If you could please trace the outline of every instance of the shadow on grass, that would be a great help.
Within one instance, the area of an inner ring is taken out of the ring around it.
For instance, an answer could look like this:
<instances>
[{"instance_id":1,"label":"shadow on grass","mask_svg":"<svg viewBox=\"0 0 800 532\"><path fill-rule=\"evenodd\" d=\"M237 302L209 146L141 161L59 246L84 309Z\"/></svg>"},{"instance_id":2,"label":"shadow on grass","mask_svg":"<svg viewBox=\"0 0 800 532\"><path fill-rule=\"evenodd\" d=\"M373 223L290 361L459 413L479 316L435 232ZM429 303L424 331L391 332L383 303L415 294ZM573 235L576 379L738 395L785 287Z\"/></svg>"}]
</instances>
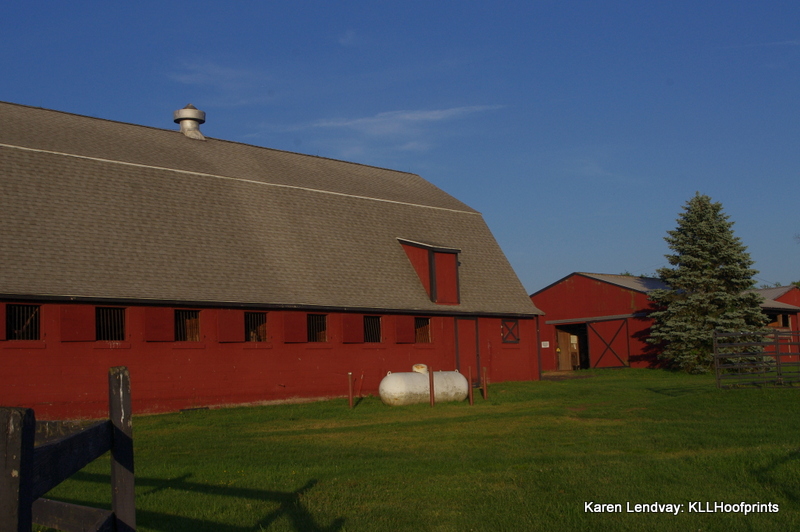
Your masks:
<instances>
[{"instance_id":1,"label":"shadow on grass","mask_svg":"<svg viewBox=\"0 0 800 532\"><path fill-rule=\"evenodd\" d=\"M671 397L680 397L709 391L709 387L704 385L700 386L690 386L668 387L655 388L653 387L646 388L647 391L654 393Z\"/></svg>"},{"instance_id":2,"label":"shadow on grass","mask_svg":"<svg viewBox=\"0 0 800 532\"><path fill-rule=\"evenodd\" d=\"M304 486L293 492L284 492L204 484L191 481L191 473L172 479L136 477L135 482L137 489L150 488L148 494L168 489L258 501L270 501L278 503L279 507L261 519L253 526L226 525L174 514L150 511L137 508L137 525L165 532L199 531L218 532L241 532L257 530L268 530L273 523L282 517L287 517L297 532L336 532L343 528L345 519L337 518L327 527L319 526L299 499L302 495L313 488L317 483L316 479L309 480ZM108 475L83 472L78 472L70 478L75 480L107 484L111 481ZM67 502L91 506L97 506L96 502L63 499Z\"/></svg>"},{"instance_id":3,"label":"shadow on grass","mask_svg":"<svg viewBox=\"0 0 800 532\"><path fill-rule=\"evenodd\" d=\"M796 482L781 482L775 479L779 468L800 461L800 450L796 450L791 452L784 456L774 460L767 466L754 471L755 478L764 486L769 486L782 493L790 500L795 503L800 502L800 489Z\"/></svg>"}]
</instances>

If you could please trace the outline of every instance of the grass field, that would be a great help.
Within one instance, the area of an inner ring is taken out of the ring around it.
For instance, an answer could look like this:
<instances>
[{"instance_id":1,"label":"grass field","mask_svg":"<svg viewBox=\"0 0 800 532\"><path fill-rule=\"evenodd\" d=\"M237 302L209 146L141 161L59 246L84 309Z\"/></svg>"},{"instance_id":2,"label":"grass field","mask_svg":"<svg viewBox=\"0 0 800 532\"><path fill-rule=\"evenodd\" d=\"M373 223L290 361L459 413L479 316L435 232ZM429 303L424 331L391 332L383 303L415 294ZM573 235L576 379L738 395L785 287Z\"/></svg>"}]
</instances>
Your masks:
<instances>
[{"instance_id":1,"label":"grass field","mask_svg":"<svg viewBox=\"0 0 800 532\"><path fill-rule=\"evenodd\" d=\"M488 402L476 397L475 405L447 404L387 408L376 398L366 397L350 411L345 398L316 403L198 411L134 418L138 530L145 531L370 531L671 530L737 531L800 530L800 391L796 389L716 389L713 378L649 370L581 371L588 379L492 384ZM109 507L108 460L103 457L51 492L50 497L77 503ZM739 503L777 504L779 512L737 513L690 511L690 504ZM627 513L627 504L682 503L680 513ZM588 513L584 504L622 504L622 513Z\"/></svg>"}]
</instances>

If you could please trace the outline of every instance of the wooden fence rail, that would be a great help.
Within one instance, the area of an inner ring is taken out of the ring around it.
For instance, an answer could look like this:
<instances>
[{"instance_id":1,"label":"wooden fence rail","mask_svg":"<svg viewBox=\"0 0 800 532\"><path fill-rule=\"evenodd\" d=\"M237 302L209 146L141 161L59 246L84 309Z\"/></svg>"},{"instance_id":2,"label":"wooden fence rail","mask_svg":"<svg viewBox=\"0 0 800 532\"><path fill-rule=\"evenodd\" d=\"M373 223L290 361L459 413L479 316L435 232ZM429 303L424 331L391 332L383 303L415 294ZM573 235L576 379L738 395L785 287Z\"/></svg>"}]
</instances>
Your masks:
<instances>
[{"instance_id":1,"label":"wooden fence rail","mask_svg":"<svg viewBox=\"0 0 800 532\"><path fill-rule=\"evenodd\" d=\"M793 385L800 382L800 331L776 331L764 333L723 333L715 332L713 337L715 373L718 387L735 385L778 386Z\"/></svg>"},{"instance_id":2,"label":"wooden fence rail","mask_svg":"<svg viewBox=\"0 0 800 532\"><path fill-rule=\"evenodd\" d=\"M126 367L114 367L109 370L109 419L93 423L87 426L74 422L46 421L37 423L33 409L11 408L0 408L0 520L0 532L30 532L33 523L68 532L96 531L109 532L130 532L136 530L135 517L133 452L130 388L130 376ZM112 511L44 499L43 495L107 451L111 451L111 483Z\"/></svg>"}]
</instances>

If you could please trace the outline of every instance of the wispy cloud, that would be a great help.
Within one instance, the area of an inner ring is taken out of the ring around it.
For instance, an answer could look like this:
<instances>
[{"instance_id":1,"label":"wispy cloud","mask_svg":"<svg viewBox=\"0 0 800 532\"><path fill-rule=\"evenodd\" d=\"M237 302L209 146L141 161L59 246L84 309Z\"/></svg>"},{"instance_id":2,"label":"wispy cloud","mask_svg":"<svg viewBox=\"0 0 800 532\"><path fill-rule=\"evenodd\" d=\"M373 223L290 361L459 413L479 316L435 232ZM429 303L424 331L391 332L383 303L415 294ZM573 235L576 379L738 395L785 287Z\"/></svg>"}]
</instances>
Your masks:
<instances>
[{"instance_id":1,"label":"wispy cloud","mask_svg":"<svg viewBox=\"0 0 800 532\"><path fill-rule=\"evenodd\" d=\"M776 47L793 47L800 46L800 40L794 39L790 40L777 41L760 43L755 43L739 45L734 45L726 47L728 49L740 49L753 48Z\"/></svg>"},{"instance_id":2,"label":"wispy cloud","mask_svg":"<svg viewBox=\"0 0 800 532\"><path fill-rule=\"evenodd\" d=\"M213 61L204 60L186 61L167 76L171 79L181 84L190 85L203 90L213 99L215 105L224 106L231 106L250 105L254 103L261 103L271 100L274 94L274 90L268 88L272 83L270 77L260 70L248 68L239 68L223 65Z\"/></svg>"},{"instance_id":3,"label":"wispy cloud","mask_svg":"<svg viewBox=\"0 0 800 532\"><path fill-rule=\"evenodd\" d=\"M308 127L319 128L334 128L349 129L372 135L392 135L405 133L412 129L426 124L461 118L468 115L481 112L499 109L503 107L499 105L489 106L471 106L432 110L407 110L384 112L368 117L349 119L335 119L321 120L313 123Z\"/></svg>"},{"instance_id":4,"label":"wispy cloud","mask_svg":"<svg viewBox=\"0 0 800 532\"><path fill-rule=\"evenodd\" d=\"M290 136L301 141L307 153L314 153L332 157L359 161L368 164L389 165L391 160L406 160L406 156L432 151L446 139L461 135L470 135L476 131L485 133L485 128L465 127L457 123L486 112L503 109L504 105L477 105L435 109L386 111L370 116L350 118L331 118L287 125L280 125L273 122L260 124L259 129L272 135Z\"/></svg>"},{"instance_id":5,"label":"wispy cloud","mask_svg":"<svg viewBox=\"0 0 800 532\"><path fill-rule=\"evenodd\" d=\"M356 45L357 41L355 32L351 28L344 33L338 39L339 44L343 46L351 46Z\"/></svg>"}]
</instances>

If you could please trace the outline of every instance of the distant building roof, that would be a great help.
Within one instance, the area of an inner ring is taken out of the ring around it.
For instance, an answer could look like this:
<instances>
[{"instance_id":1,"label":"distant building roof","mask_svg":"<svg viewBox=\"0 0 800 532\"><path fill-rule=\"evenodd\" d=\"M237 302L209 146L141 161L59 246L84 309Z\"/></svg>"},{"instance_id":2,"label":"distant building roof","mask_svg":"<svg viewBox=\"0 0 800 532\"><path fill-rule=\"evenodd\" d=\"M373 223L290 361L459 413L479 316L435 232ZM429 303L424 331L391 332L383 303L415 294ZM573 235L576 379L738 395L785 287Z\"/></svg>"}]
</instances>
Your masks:
<instances>
[{"instance_id":1,"label":"distant building roof","mask_svg":"<svg viewBox=\"0 0 800 532\"><path fill-rule=\"evenodd\" d=\"M341 308L435 312L533 315L538 313L479 213L415 174L213 139L196 140L176 131L152 128L0 102L0 295L22 296ZM397 238L461 250L459 274L461 305L444 307L431 302Z\"/></svg>"},{"instance_id":2,"label":"distant building roof","mask_svg":"<svg viewBox=\"0 0 800 532\"><path fill-rule=\"evenodd\" d=\"M657 278L643 277L628 275L600 274L578 272L578 274L591 278L602 281L636 291L645 293L657 289L668 289L667 285Z\"/></svg>"},{"instance_id":3,"label":"distant building roof","mask_svg":"<svg viewBox=\"0 0 800 532\"><path fill-rule=\"evenodd\" d=\"M614 285L627 289L645 293L657 289L664 289L669 287L657 278L640 277L628 275L601 274L582 272L574 272L545 287L532 294L531 297L573 276L578 275Z\"/></svg>"},{"instance_id":4,"label":"distant building roof","mask_svg":"<svg viewBox=\"0 0 800 532\"><path fill-rule=\"evenodd\" d=\"M796 287L791 285L784 287L778 287L755 289L750 291L761 295L764 299L760 305L763 308L769 310L787 311L794 312L800 312L800 307L775 300Z\"/></svg>"},{"instance_id":5,"label":"distant building roof","mask_svg":"<svg viewBox=\"0 0 800 532\"><path fill-rule=\"evenodd\" d=\"M775 287L754 289L753 291L761 295L767 299L777 299L796 287L793 285Z\"/></svg>"}]
</instances>

